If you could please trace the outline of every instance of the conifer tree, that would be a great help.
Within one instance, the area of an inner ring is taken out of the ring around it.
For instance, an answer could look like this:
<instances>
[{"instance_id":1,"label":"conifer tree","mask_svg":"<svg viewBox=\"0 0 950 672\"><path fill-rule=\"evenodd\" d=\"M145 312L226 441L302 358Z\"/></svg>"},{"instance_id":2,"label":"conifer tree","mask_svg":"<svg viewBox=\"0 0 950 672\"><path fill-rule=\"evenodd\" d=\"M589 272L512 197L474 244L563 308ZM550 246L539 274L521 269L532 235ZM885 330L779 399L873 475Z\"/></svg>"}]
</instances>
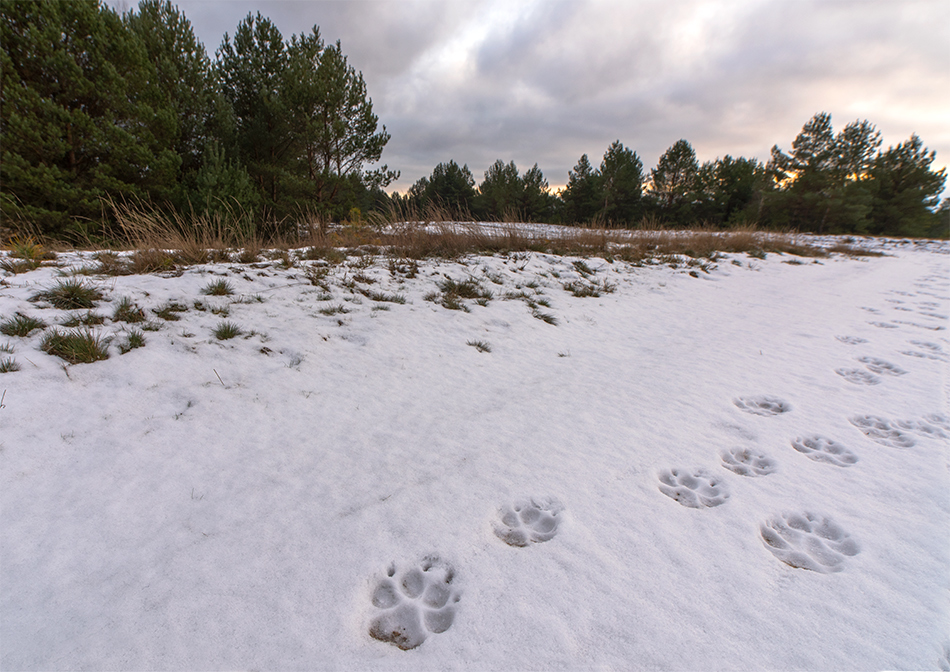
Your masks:
<instances>
[{"instance_id":1,"label":"conifer tree","mask_svg":"<svg viewBox=\"0 0 950 672\"><path fill-rule=\"evenodd\" d=\"M694 149L684 138L672 145L660 158L657 165L651 172L650 195L658 207L662 217L680 224L689 224L692 217L692 205L698 185L699 168Z\"/></svg>"},{"instance_id":2,"label":"conifer tree","mask_svg":"<svg viewBox=\"0 0 950 672\"><path fill-rule=\"evenodd\" d=\"M603 203L601 215L607 223L631 224L642 215L641 199L643 182L642 163L635 152L625 147L617 139L606 151L599 170Z\"/></svg>"},{"instance_id":3,"label":"conifer tree","mask_svg":"<svg viewBox=\"0 0 950 672\"><path fill-rule=\"evenodd\" d=\"M575 224L580 223L589 223L594 221L602 206L600 175L591 165L588 156L584 153L568 176L568 182L561 194L561 198L564 204L564 215L567 223Z\"/></svg>"},{"instance_id":4,"label":"conifer tree","mask_svg":"<svg viewBox=\"0 0 950 672\"><path fill-rule=\"evenodd\" d=\"M105 196L118 200L170 193L179 161L173 149L163 147L150 122L156 114L144 92L148 66L145 48L124 26L122 20L112 9L93 0L58 1L5 0L0 13L0 126L2 133L0 172L3 188L0 198L0 213L8 223L25 222L47 235L58 237L97 235Z\"/></svg>"}]
</instances>

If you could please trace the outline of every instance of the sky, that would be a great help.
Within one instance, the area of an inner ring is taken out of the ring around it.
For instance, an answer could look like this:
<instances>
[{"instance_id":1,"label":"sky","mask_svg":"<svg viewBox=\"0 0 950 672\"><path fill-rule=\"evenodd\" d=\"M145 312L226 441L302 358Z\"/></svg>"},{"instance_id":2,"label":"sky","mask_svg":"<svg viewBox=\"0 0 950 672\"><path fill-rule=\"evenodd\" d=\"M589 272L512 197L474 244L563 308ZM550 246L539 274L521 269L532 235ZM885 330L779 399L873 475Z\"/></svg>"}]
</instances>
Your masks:
<instances>
[{"instance_id":1,"label":"sky","mask_svg":"<svg viewBox=\"0 0 950 672\"><path fill-rule=\"evenodd\" d=\"M937 156L934 167L945 167L950 156L950 4L944 0L651 1L635 0L361 0L177 1L211 56L244 17L258 11L275 23L287 39L318 26L326 42L340 41L351 65L363 73L376 114L391 136L381 161L402 174L390 188L403 191L443 161L469 165L478 183L494 160L514 161L522 172L537 163L553 188L562 185L583 153L597 166L610 143L617 140L637 152L647 170L679 138L690 141L700 162L730 154L767 160L773 144L787 151L804 124L817 112L830 112L836 131L855 119L868 119L883 133L884 147L898 144L915 132Z\"/></svg>"}]
</instances>

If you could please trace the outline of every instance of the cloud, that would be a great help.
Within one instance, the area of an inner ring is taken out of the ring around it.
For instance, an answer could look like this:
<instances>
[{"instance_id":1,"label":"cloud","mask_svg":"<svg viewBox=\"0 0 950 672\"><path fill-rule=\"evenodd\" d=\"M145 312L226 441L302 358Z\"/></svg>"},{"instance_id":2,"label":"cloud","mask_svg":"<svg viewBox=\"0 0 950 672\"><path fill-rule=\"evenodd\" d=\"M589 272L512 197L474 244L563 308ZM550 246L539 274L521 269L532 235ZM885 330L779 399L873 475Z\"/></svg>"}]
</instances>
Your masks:
<instances>
[{"instance_id":1,"label":"cloud","mask_svg":"<svg viewBox=\"0 0 950 672\"><path fill-rule=\"evenodd\" d=\"M820 110L831 113L837 129L857 118L870 120L882 130L886 145L901 142L915 131L945 166L950 155L950 126L944 121L950 105L950 70L946 66L946 45L950 43L950 4L942 0L798 0L784 3L760 0L722 2L651 0L360 0L236 2L178 1L212 55L225 31L233 34L238 21L259 9L288 37L319 25L325 41L340 40L351 64L363 72L377 114L392 136L382 159L404 175L396 187L404 190L442 160L468 164L478 179L495 159L514 160L523 170L537 162L552 185L560 185L583 152L596 164L615 138L639 153L647 169L679 138L690 140L702 161L728 154L766 159L773 143L787 149L805 122Z\"/></svg>"}]
</instances>

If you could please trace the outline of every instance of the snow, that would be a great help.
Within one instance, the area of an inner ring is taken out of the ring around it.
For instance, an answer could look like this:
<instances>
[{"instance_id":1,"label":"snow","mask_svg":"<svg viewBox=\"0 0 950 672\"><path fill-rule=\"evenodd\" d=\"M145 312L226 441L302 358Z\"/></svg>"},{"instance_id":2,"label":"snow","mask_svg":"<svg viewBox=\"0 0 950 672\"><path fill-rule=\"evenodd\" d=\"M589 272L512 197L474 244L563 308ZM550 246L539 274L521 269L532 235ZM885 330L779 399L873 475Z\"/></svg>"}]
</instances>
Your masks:
<instances>
[{"instance_id":1,"label":"snow","mask_svg":"<svg viewBox=\"0 0 950 672\"><path fill-rule=\"evenodd\" d=\"M570 258L534 253L422 261L414 278L377 257L330 268L326 291L310 283L301 265L219 263L190 267L179 276L90 277L106 296L97 311L109 317L121 297L131 297L161 329L144 332L146 347L118 354L125 324L108 321L96 331L116 336L107 361L69 366L38 349L43 334L0 338L23 369L0 375L0 667L5 670L150 669L528 670L533 669L805 670L950 669L950 411L948 405L950 245L937 241L862 241L886 252L884 257L725 256L697 279L687 268L586 259L595 279L616 291L576 298L561 285L586 280ZM92 263L90 253L60 254L62 266L6 276L0 286L0 319L22 312L54 324L67 313L28 299L68 270ZM466 298L467 313L425 299L446 279L476 279L494 295L484 306ZM245 335L219 342L212 334L224 306ZM151 311L170 300L189 306L177 322L160 320ZM222 277L236 288L231 297L204 296L201 288ZM405 303L371 301L359 288L403 296ZM538 320L525 299L503 297L521 291L558 324Z\"/></svg>"}]
</instances>

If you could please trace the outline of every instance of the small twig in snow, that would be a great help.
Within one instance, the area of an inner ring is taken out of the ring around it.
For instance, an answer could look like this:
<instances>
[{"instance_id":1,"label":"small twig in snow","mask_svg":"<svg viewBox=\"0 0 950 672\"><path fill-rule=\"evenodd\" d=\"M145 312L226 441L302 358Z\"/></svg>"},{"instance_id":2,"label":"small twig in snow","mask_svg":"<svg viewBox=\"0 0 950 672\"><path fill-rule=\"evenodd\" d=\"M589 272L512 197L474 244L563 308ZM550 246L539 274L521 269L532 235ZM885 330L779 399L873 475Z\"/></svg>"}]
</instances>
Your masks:
<instances>
[{"instance_id":1,"label":"small twig in snow","mask_svg":"<svg viewBox=\"0 0 950 672\"><path fill-rule=\"evenodd\" d=\"M222 386L226 388L226 386L220 376L214 368L213 370L214 372L218 378L222 385Z\"/></svg>"}]
</instances>

